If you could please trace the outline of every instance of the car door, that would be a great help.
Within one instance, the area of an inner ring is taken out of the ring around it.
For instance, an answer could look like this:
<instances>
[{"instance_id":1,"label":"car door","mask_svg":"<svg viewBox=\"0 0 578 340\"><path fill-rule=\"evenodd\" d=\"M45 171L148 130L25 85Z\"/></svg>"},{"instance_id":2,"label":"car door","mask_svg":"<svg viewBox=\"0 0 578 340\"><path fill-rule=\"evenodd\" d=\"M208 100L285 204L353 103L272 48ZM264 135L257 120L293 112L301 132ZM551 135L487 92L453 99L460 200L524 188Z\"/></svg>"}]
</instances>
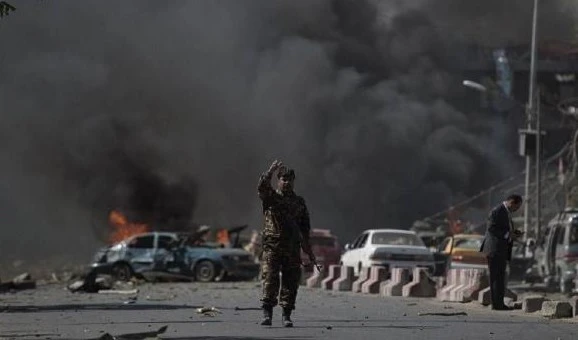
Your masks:
<instances>
[{"instance_id":1,"label":"car door","mask_svg":"<svg viewBox=\"0 0 578 340\"><path fill-rule=\"evenodd\" d=\"M177 250L179 249L175 249L175 244L177 244L177 238L168 234L157 234L155 252L154 256L155 258L155 270L178 271L178 267L175 263L177 259L175 258Z\"/></svg>"},{"instance_id":2,"label":"car door","mask_svg":"<svg viewBox=\"0 0 578 340\"><path fill-rule=\"evenodd\" d=\"M154 263L154 258L155 248L154 250L155 234L146 234L144 235L136 236L127 242L127 251L126 256L129 263L131 263L133 270L137 271L148 270L152 270Z\"/></svg>"},{"instance_id":3,"label":"car door","mask_svg":"<svg viewBox=\"0 0 578 340\"><path fill-rule=\"evenodd\" d=\"M356 255L357 259L355 263L357 276L363 267L369 267L370 265L369 261L369 257L373 251L373 247L371 246L370 233L364 233L358 245L358 250Z\"/></svg>"},{"instance_id":4,"label":"car door","mask_svg":"<svg viewBox=\"0 0 578 340\"><path fill-rule=\"evenodd\" d=\"M353 242L349 245L349 249L346 249L344 253L342 254L340 263L345 266L353 266L356 249L356 246L360 241L363 235L364 234L360 234L359 236L355 238Z\"/></svg>"}]
</instances>

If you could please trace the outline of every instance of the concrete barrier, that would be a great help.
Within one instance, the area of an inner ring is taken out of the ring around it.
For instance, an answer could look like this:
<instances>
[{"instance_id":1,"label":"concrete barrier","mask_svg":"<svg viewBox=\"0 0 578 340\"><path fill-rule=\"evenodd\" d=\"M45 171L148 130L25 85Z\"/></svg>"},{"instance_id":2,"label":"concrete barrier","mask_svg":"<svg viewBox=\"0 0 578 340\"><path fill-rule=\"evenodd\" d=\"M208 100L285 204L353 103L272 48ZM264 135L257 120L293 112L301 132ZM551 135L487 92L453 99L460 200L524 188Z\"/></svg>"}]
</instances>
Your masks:
<instances>
[{"instance_id":1,"label":"concrete barrier","mask_svg":"<svg viewBox=\"0 0 578 340\"><path fill-rule=\"evenodd\" d=\"M306 287L311 288L319 288L321 287L321 283L324 278L327 277L327 268L323 266L321 271L318 271L317 268L314 268L314 272L313 273L306 281Z\"/></svg>"},{"instance_id":2,"label":"concrete barrier","mask_svg":"<svg viewBox=\"0 0 578 340\"><path fill-rule=\"evenodd\" d=\"M342 266L340 269L340 274L339 278L332 282L332 291L351 291L354 280L354 267L346 266Z\"/></svg>"},{"instance_id":3,"label":"concrete barrier","mask_svg":"<svg viewBox=\"0 0 578 340\"><path fill-rule=\"evenodd\" d=\"M380 292L380 286L382 282L386 281L388 273L386 267L376 266L372 266L370 270L370 275L369 279L362 284L361 288L361 292L367 294L376 294Z\"/></svg>"},{"instance_id":4,"label":"concrete barrier","mask_svg":"<svg viewBox=\"0 0 578 340\"><path fill-rule=\"evenodd\" d=\"M362 284L368 280L370 275L370 267L363 267L360 272L359 275L358 279L353 282L351 291L354 292L361 292L361 288Z\"/></svg>"},{"instance_id":5,"label":"concrete barrier","mask_svg":"<svg viewBox=\"0 0 578 340\"><path fill-rule=\"evenodd\" d=\"M448 301L457 302L465 302L461 293L470 283L471 277L471 271L468 269L458 269L459 275L458 274L459 279L455 287L449 290L448 295Z\"/></svg>"},{"instance_id":6,"label":"concrete barrier","mask_svg":"<svg viewBox=\"0 0 578 340\"><path fill-rule=\"evenodd\" d=\"M321 281L320 288L324 290L331 290L333 282L339 278L340 270L341 266L337 265L330 265L327 277L326 277Z\"/></svg>"},{"instance_id":7,"label":"concrete barrier","mask_svg":"<svg viewBox=\"0 0 578 340\"><path fill-rule=\"evenodd\" d=\"M528 313L532 313L538 311L542 309L543 301L544 303L545 299L543 296L527 296L523 298L522 304L522 308L523 312Z\"/></svg>"},{"instance_id":8,"label":"concrete barrier","mask_svg":"<svg viewBox=\"0 0 578 340\"><path fill-rule=\"evenodd\" d=\"M447 277L446 284L442 289L437 292L436 296L438 300L443 301L450 301L450 292L458 286L460 282L460 277L461 271L458 269L450 269L447 274L446 279Z\"/></svg>"},{"instance_id":9,"label":"concrete barrier","mask_svg":"<svg viewBox=\"0 0 578 340\"><path fill-rule=\"evenodd\" d=\"M578 296L573 296L570 300L569 302L572 308L573 312L573 317L577 317L578 315Z\"/></svg>"},{"instance_id":10,"label":"concrete barrier","mask_svg":"<svg viewBox=\"0 0 578 340\"><path fill-rule=\"evenodd\" d=\"M543 301L542 308L541 312L543 316L550 318L568 318L572 317L573 312L572 307L569 302L563 301Z\"/></svg>"},{"instance_id":11,"label":"concrete barrier","mask_svg":"<svg viewBox=\"0 0 578 340\"><path fill-rule=\"evenodd\" d=\"M482 269L461 269L461 274L459 275L461 284L450 290L449 295L449 301L458 302L469 302L478 299L479 292L489 286L487 271Z\"/></svg>"},{"instance_id":12,"label":"concrete barrier","mask_svg":"<svg viewBox=\"0 0 578 340\"><path fill-rule=\"evenodd\" d=\"M491 295L490 288L489 286L479 292L478 297L478 302L483 305L486 306L491 304ZM512 299L512 301L517 301L517 294L516 294L512 291L510 289L506 288L504 297Z\"/></svg>"},{"instance_id":13,"label":"concrete barrier","mask_svg":"<svg viewBox=\"0 0 578 340\"><path fill-rule=\"evenodd\" d=\"M402 296L402 290L404 286L410 282L409 279L410 274L409 269L405 268L391 268L391 277L388 281L381 285L380 290L380 296Z\"/></svg>"},{"instance_id":14,"label":"concrete barrier","mask_svg":"<svg viewBox=\"0 0 578 340\"><path fill-rule=\"evenodd\" d=\"M436 293L435 282L430 279L426 269L424 268L414 268L413 273L413 281L403 286L402 291L402 297L435 297Z\"/></svg>"}]
</instances>

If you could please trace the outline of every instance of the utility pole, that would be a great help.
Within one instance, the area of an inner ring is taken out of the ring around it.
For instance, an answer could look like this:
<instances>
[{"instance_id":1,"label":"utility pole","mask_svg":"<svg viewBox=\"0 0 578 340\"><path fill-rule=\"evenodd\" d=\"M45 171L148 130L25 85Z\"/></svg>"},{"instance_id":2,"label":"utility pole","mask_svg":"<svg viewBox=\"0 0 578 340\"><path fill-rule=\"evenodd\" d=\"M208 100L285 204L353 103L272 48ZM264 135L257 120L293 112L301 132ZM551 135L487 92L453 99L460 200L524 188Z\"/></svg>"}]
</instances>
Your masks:
<instances>
[{"instance_id":1,"label":"utility pole","mask_svg":"<svg viewBox=\"0 0 578 340\"><path fill-rule=\"evenodd\" d=\"M542 162L542 148L540 144L541 142L542 132L540 129L540 88L536 92L536 225L535 236L537 240L539 238L540 232L542 212L542 201L540 198L542 186L541 170Z\"/></svg>"},{"instance_id":2,"label":"utility pole","mask_svg":"<svg viewBox=\"0 0 578 340\"><path fill-rule=\"evenodd\" d=\"M534 102L535 96L534 92L535 84L536 62L536 40L538 12L538 0L534 0L532 30L531 53L531 58L528 101L527 110L527 133L525 142L527 147L528 137L532 138L534 131L532 131L532 115L534 108ZM526 241L528 236L530 218L529 217L529 200L530 192L529 188L530 186L531 156L527 149L525 152L526 161L525 180L524 214L524 241ZM536 136L535 141L538 142L539 138L538 136L539 132L536 132ZM539 150L536 144L537 153ZM538 235L534 235L534 237L538 237Z\"/></svg>"}]
</instances>

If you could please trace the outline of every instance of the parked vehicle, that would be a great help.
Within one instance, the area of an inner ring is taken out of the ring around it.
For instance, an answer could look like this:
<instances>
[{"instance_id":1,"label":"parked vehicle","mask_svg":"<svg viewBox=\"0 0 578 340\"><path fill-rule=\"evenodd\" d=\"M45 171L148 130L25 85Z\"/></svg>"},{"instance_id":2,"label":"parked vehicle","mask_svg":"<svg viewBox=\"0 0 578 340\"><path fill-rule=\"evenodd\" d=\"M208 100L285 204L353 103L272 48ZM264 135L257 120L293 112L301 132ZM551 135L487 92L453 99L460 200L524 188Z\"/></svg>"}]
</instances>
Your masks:
<instances>
[{"instance_id":1,"label":"parked vehicle","mask_svg":"<svg viewBox=\"0 0 578 340\"><path fill-rule=\"evenodd\" d=\"M121 281L127 281L134 275L142 274L148 272L160 272L183 275L205 282L220 280L226 277L245 279L253 279L259 274L259 265L255 263L252 255L243 249L235 248L224 248L219 245L213 244L192 245L188 244L188 235L168 232L149 232L130 237L110 247L99 249L90 268L98 274L108 274Z\"/></svg>"},{"instance_id":2,"label":"parked vehicle","mask_svg":"<svg viewBox=\"0 0 578 340\"><path fill-rule=\"evenodd\" d=\"M479 251L484 237L484 236L476 234L458 234L446 238L439 246L438 251L449 256L449 261L450 268L480 268L487 269L487 260L485 254Z\"/></svg>"},{"instance_id":3,"label":"parked vehicle","mask_svg":"<svg viewBox=\"0 0 578 340\"><path fill-rule=\"evenodd\" d=\"M359 275L362 267L379 266L383 266L389 269L395 267L403 267L407 268L420 267L426 268L433 274L435 267L434 254L430 251L416 233L412 231L396 229L371 229L365 231L361 234L350 244L345 245L345 252L341 257L340 264L346 266L350 266L354 268L355 275Z\"/></svg>"},{"instance_id":4,"label":"parked vehicle","mask_svg":"<svg viewBox=\"0 0 578 340\"><path fill-rule=\"evenodd\" d=\"M556 287L562 293L571 293L576 287L574 282L577 277L578 255L578 211L574 210L567 210L555 216L548 224L546 228L544 237L543 250L537 253L539 274L547 285L551 287Z\"/></svg>"},{"instance_id":5,"label":"parked vehicle","mask_svg":"<svg viewBox=\"0 0 578 340\"><path fill-rule=\"evenodd\" d=\"M319 265L327 268L331 265L339 263L341 255L341 248L336 236L331 234L330 230L326 229L312 229L310 232L310 243L313 252ZM303 251L301 255L303 264L309 262L308 254L307 256ZM306 267L306 270L312 270L312 267Z\"/></svg>"}]
</instances>

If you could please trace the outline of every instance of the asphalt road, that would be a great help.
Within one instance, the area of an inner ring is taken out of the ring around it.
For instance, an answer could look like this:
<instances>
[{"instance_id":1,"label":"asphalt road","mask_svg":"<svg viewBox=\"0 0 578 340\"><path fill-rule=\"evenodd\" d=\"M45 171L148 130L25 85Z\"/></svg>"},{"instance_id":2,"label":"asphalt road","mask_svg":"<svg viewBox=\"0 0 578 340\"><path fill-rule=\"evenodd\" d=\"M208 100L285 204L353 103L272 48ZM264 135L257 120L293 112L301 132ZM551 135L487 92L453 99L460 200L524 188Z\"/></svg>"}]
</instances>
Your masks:
<instances>
[{"instance_id":1,"label":"asphalt road","mask_svg":"<svg viewBox=\"0 0 578 340\"><path fill-rule=\"evenodd\" d=\"M495 312L474 303L466 304L441 303L431 299L384 298L378 296L324 291L301 287L294 317L295 328L282 328L280 320L281 309L276 308L273 327L264 327L257 324L261 314L258 301L260 289L256 282L207 284L179 283L146 284L138 286L139 293L128 295L69 293L62 284L42 285L38 289L0 295L0 339L96 339L108 333L115 336L125 333L152 332L166 325L168 329L158 338L175 339L333 339L525 339L555 339L568 340L578 338L575 320L547 320L538 315L524 314L520 311ZM221 313L206 315L197 313L197 307L214 307ZM464 312L468 315L437 316L419 314L424 313L457 313ZM141 339L145 336L135 336L131 339Z\"/></svg>"}]
</instances>

